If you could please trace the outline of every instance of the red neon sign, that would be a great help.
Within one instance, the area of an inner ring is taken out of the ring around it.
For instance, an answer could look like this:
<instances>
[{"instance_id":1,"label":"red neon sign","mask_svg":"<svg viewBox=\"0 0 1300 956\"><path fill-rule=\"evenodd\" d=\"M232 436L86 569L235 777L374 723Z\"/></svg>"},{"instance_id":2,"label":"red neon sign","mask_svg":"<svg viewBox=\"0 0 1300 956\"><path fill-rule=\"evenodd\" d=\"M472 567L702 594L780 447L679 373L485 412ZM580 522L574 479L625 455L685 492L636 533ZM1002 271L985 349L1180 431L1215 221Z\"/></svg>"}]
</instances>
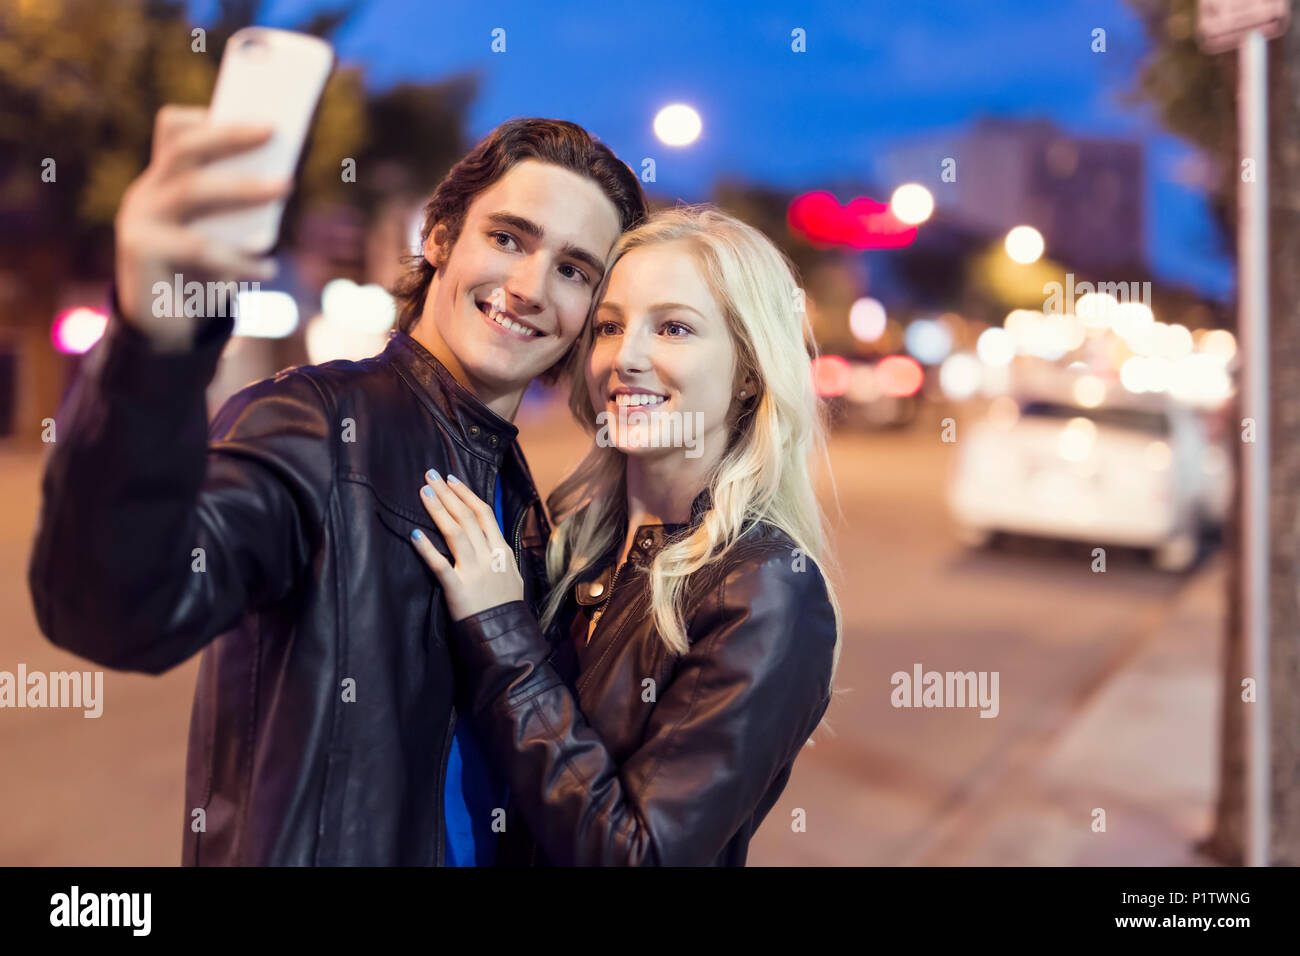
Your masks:
<instances>
[{"instance_id":1,"label":"red neon sign","mask_svg":"<svg viewBox=\"0 0 1300 956\"><path fill-rule=\"evenodd\" d=\"M887 205L865 197L854 198L845 207L829 192L820 191L803 194L792 201L788 210L788 221L791 231L816 244L844 245L857 249L897 248L906 246L913 242L917 234L917 226L903 223L894 216Z\"/></svg>"}]
</instances>

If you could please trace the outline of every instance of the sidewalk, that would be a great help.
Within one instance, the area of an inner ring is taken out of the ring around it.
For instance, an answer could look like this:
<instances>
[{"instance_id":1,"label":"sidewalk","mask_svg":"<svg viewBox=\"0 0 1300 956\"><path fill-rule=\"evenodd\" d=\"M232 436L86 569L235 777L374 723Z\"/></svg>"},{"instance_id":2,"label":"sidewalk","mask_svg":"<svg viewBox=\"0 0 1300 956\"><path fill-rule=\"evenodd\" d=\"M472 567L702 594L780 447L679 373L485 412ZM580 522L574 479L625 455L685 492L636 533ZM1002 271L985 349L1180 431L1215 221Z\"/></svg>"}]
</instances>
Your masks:
<instances>
[{"instance_id":1,"label":"sidewalk","mask_svg":"<svg viewBox=\"0 0 1300 956\"><path fill-rule=\"evenodd\" d=\"M926 865L1178 866L1215 864L1193 849L1211 830L1217 789L1221 694L1220 659L1225 608L1226 558L1219 551L1179 595L1155 633L1143 641L1074 716L1073 721L1034 753L1025 755L1012 773L946 821L942 832L914 862ZM1093 832L1094 809L1105 810L1105 832Z\"/></svg>"}]
</instances>

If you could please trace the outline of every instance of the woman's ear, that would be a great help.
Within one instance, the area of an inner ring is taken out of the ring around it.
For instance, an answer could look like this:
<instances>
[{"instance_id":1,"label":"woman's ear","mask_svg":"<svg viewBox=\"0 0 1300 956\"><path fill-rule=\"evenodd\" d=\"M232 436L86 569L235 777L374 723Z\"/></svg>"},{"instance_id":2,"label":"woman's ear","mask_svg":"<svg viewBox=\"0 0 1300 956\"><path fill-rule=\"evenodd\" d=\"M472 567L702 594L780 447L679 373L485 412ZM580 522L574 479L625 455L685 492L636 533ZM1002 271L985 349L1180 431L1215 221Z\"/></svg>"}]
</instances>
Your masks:
<instances>
[{"instance_id":1,"label":"woman's ear","mask_svg":"<svg viewBox=\"0 0 1300 956\"><path fill-rule=\"evenodd\" d=\"M736 399L743 401L747 401L757 395L757 385L753 375L744 375L737 386Z\"/></svg>"}]
</instances>

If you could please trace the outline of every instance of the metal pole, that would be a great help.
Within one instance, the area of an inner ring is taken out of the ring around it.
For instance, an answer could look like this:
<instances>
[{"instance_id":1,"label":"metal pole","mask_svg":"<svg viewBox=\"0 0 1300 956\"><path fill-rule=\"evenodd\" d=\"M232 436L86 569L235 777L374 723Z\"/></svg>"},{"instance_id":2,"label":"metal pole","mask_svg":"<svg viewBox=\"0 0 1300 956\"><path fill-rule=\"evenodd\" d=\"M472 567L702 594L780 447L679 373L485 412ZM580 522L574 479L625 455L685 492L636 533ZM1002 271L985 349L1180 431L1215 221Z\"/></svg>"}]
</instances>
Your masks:
<instances>
[{"instance_id":1,"label":"metal pole","mask_svg":"<svg viewBox=\"0 0 1300 956\"><path fill-rule=\"evenodd\" d=\"M1239 274L1239 330L1243 347L1243 412L1255 421L1255 441L1244 448L1243 501L1243 573L1246 675L1255 678L1257 701L1246 709L1247 778L1245 816L1245 864L1252 866L1269 866L1270 802L1269 589L1269 367L1267 211L1268 181L1267 100L1267 46L1262 32L1252 29L1239 46L1239 88L1238 103L1241 158L1254 160L1255 182L1239 182L1238 270Z\"/></svg>"}]
</instances>

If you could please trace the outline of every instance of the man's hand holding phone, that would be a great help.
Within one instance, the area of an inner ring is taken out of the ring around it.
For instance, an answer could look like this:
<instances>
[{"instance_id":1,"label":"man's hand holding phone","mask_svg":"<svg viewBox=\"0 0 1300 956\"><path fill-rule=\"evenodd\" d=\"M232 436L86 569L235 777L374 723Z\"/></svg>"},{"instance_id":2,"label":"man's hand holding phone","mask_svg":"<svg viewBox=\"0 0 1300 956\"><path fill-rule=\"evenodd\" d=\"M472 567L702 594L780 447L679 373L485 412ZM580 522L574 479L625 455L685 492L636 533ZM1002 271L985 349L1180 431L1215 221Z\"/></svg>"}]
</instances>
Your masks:
<instances>
[{"instance_id":1,"label":"man's hand holding phone","mask_svg":"<svg viewBox=\"0 0 1300 956\"><path fill-rule=\"evenodd\" d=\"M271 124L209 124L207 108L168 105L157 113L150 164L127 190L115 221L117 297L123 316L161 351L185 350L192 343L197 319L182 315L155 316L153 287L160 280L171 286L178 272L185 281L265 281L275 276L273 260L250 255L195 228L194 221L210 214L249 208L287 197L293 186L292 177L268 180L210 168L219 160L263 146L273 134Z\"/></svg>"}]
</instances>

